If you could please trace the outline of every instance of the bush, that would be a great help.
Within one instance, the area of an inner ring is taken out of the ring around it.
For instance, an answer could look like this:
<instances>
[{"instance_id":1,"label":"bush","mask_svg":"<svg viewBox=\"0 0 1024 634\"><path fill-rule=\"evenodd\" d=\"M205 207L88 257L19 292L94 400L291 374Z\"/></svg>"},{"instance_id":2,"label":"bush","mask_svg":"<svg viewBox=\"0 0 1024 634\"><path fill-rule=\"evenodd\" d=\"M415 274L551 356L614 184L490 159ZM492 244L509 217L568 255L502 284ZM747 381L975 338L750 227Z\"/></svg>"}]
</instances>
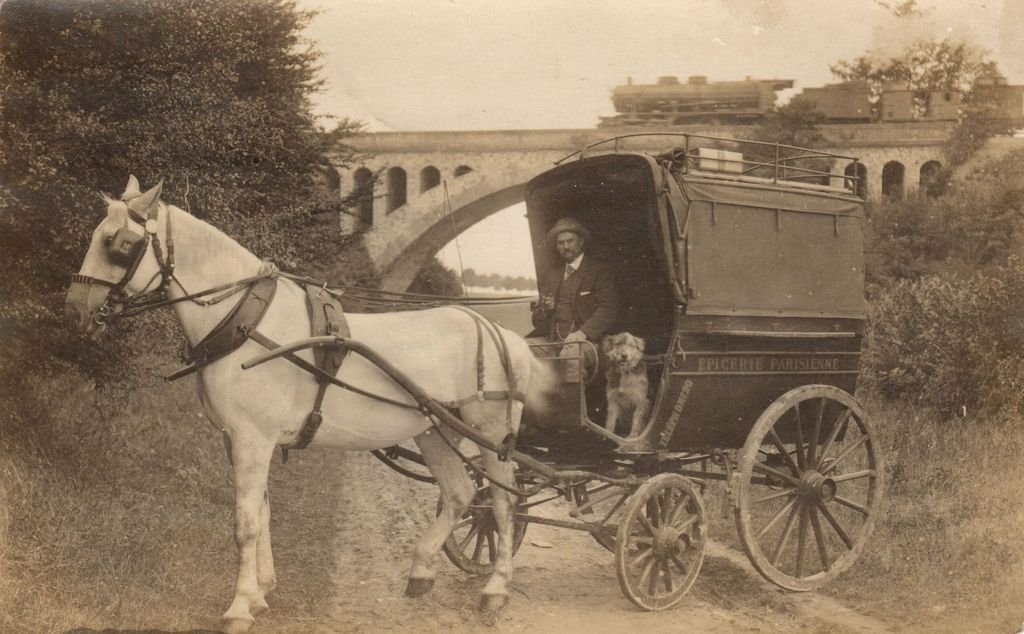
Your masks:
<instances>
[{"instance_id":1,"label":"bush","mask_svg":"<svg viewBox=\"0 0 1024 634\"><path fill-rule=\"evenodd\" d=\"M884 397L929 405L947 412L991 412L1000 407L1020 408L1024 374L1024 366L1019 353L1024 342L1024 266L1014 261L990 274L927 276L912 280L902 280L876 293L870 306L862 376L865 387Z\"/></svg>"}]
</instances>

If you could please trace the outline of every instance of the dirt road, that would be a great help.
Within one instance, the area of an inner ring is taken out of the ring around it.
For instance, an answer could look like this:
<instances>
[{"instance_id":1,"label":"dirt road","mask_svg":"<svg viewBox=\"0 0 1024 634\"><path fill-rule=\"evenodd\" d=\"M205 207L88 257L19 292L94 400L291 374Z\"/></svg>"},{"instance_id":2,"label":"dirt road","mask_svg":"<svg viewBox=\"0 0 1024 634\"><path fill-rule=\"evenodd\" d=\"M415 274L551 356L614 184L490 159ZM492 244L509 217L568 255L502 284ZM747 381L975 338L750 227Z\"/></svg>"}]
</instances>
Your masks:
<instances>
[{"instance_id":1,"label":"dirt road","mask_svg":"<svg viewBox=\"0 0 1024 634\"><path fill-rule=\"evenodd\" d=\"M510 603L494 624L483 623L475 608L485 579L466 575L440 556L436 586L428 596L413 600L403 596L412 545L430 518L436 499L436 488L398 476L367 454L348 454L339 466L338 482L360 483L337 490L334 596L325 614L298 616L273 611L258 620L260 632L306 632L572 632L603 633L679 631L717 633L763 632L850 633L889 631L884 623L855 613L821 595L785 593L760 580L741 554L713 543L698 582L679 606L666 612L649 613L638 610L621 595L614 571L612 554L599 547L587 533L531 525L517 557ZM539 507L541 513L564 518L567 508L558 501Z\"/></svg>"}]
</instances>

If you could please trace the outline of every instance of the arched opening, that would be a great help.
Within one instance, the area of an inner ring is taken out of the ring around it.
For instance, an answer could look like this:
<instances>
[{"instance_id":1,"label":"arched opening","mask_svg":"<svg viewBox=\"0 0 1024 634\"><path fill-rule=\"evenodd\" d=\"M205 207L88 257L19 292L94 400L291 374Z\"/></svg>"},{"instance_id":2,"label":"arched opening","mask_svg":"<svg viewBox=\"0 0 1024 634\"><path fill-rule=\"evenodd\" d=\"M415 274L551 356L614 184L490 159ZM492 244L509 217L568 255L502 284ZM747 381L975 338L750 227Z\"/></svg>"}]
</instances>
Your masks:
<instances>
[{"instance_id":1,"label":"arched opening","mask_svg":"<svg viewBox=\"0 0 1024 634\"><path fill-rule=\"evenodd\" d=\"M941 192L942 184L940 181L940 176L942 168L942 164L936 160L931 160L924 163L920 169L920 181L919 190L928 196L933 197L938 196Z\"/></svg>"},{"instance_id":2,"label":"arched opening","mask_svg":"<svg viewBox=\"0 0 1024 634\"><path fill-rule=\"evenodd\" d=\"M356 210L360 223L364 226L372 226L373 220L374 177L372 171L364 167L360 167L354 173L353 179L354 187L352 193L356 203Z\"/></svg>"},{"instance_id":3,"label":"arched opening","mask_svg":"<svg viewBox=\"0 0 1024 634\"><path fill-rule=\"evenodd\" d=\"M895 161L890 161L884 165L882 173L882 195L884 198L901 199L904 193L904 179L905 169L902 163Z\"/></svg>"},{"instance_id":4,"label":"arched opening","mask_svg":"<svg viewBox=\"0 0 1024 634\"><path fill-rule=\"evenodd\" d=\"M473 171L473 168L465 165L459 165L454 171L454 177L460 177Z\"/></svg>"},{"instance_id":5,"label":"arched opening","mask_svg":"<svg viewBox=\"0 0 1024 634\"><path fill-rule=\"evenodd\" d=\"M405 170L399 167L392 167L387 170L386 182L387 190L387 198L386 213L390 213L406 203L407 176Z\"/></svg>"},{"instance_id":6,"label":"arched opening","mask_svg":"<svg viewBox=\"0 0 1024 634\"><path fill-rule=\"evenodd\" d=\"M866 198L867 192L867 167L862 162L848 164L844 171L844 175L849 179L846 184L853 192L856 195L862 198Z\"/></svg>"},{"instance_id":7,"label":"arched opening","mask_svg":"<svg viewBox=\"0 0 1024 634\"><path fill-rule=\"evenodd\" d=\"M340 195L341 189L341 176L336 167L328 167L325 174L326 184L329 192L336 195Z\"/></svg>"},{"instance_id":8,"label":"arched opening","mask_svg":"<svg viewBox=\"0 0 1024 634\"><path fill-rule=\"evenodd\" d=\"M427 166L422 169L420 173L420 193L425 192L440 184L440 172L435 166Z\"/></svg>"}]
</instances>

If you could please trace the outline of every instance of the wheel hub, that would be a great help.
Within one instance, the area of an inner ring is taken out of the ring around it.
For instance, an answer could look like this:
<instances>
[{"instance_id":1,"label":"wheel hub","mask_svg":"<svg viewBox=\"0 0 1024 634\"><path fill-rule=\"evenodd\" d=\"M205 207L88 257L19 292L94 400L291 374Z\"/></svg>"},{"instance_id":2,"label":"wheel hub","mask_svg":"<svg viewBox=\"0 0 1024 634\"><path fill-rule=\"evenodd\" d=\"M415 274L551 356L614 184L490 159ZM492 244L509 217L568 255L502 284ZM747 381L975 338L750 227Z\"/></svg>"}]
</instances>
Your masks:
<instances>
[{"instance_id":1,"label":"wheel hub","mask_svg":"<svg viewBox=\"0 0 1024 634\"><path fill-rule=\"evenodd\" d=\"M830 502L835 498L837 491L837 483L832 479L827 477L816 471L809 471L802 475L798 492L801 496L823 502Z\"/></svg>"},{"instance_id":2,"label":"wheel hub","mask_svg":"<svg viewBox=\"0 0 1024 634\"><path fill-rule=\"evenodd\" d=\"M655 554L660 557L666 557L683 551L688 544L686 535L680 530L670 527L664 527L656 529L653 542L653 546Z\"/></svg>"}]
</instances>

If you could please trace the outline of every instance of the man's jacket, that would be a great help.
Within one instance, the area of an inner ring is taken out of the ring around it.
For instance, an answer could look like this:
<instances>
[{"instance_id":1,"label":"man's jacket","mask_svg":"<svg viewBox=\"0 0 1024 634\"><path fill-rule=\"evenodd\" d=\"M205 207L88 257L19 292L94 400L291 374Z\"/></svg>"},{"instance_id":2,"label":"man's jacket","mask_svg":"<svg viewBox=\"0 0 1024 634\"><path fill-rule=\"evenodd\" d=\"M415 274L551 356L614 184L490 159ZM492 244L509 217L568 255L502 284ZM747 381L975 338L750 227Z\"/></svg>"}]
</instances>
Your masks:
<instances>
[{"instance_id":1,"label":"man's jacket","mask_svg":"<svg viewBox=\"0 0 1024 634\"><path fill-rule=\"evenodd\" d=\"M536 328L529 336L533 337L544 336L552 340L556 339L554 331L554 310L544 310L543 297L547 295L557 298L560 291L569 293L573 299L572 306L575 329L582 331L590 341L597 342L610 331L616 321L618 308L614 277L610 267L589 256L584 256L579 269L563 281L565 266L561 264L547 271L540 281L539 288L541 301L533 312L533 324ZM561 290L560 285L569 285Z\"/></svg>"}]
</instances>

